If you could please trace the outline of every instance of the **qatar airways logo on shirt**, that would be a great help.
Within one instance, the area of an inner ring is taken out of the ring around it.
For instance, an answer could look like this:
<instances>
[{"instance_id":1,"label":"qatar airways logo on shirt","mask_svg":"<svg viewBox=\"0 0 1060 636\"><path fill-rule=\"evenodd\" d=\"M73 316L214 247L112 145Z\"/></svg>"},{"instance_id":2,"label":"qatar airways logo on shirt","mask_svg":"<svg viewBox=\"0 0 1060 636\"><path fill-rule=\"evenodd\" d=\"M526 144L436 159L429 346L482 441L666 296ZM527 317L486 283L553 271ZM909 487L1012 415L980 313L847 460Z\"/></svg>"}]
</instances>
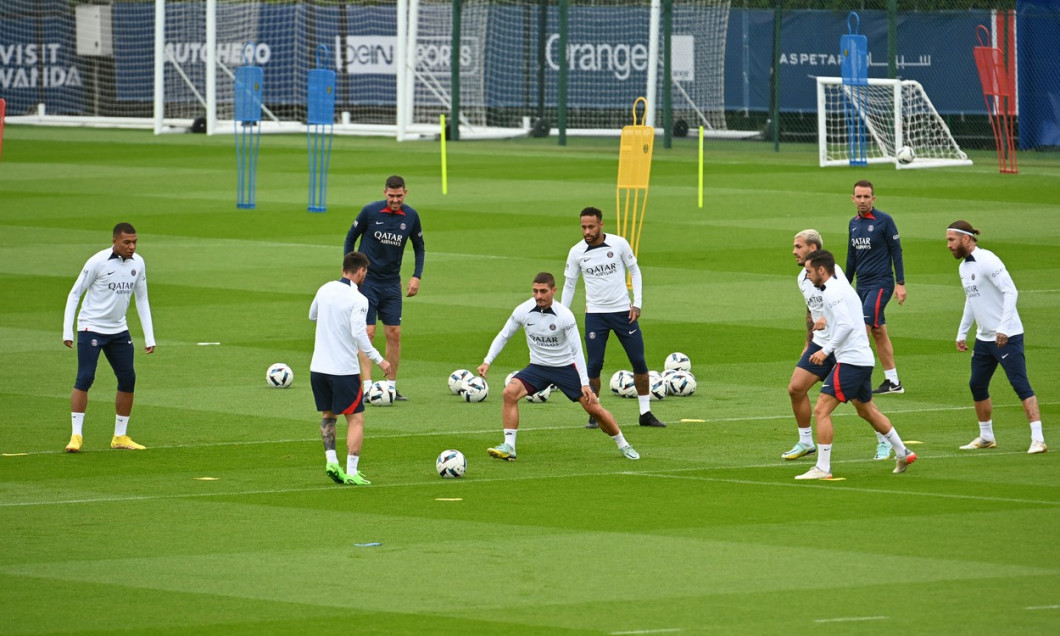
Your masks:
<instances>
[{"instance_id":1,"label":"qatar airways logo on shirt","mask_svg":"<svg viewBox=\"0 0 1060 636\"><path fill-rule=\"evenodd\" d=\"M823 296L819 294L815 295L811 295L807 300L807 304L811 310L820 310L823 306Z\"/></svg>"},{"instance_id":2,"label":"qatar airways logo on shirt","mask_svg":"<svg viewBox=\"0 0 1060 636\"><path fill-rule=\"evenodd\" d=\"M127 294L132 293L134 284L131 282L118 282L116 283L110 283L106 286L109 290L117 294Z\"/></svg>"},{"instance_id":3,"label":"qatar airways logo on shirt","mask_svg":"<svg viewBox=\"0 0 1060 636\"><path fill-rule=\"evenodd\" d=\"M373 234L374 238L381 243L389 245L401 247L404 238L402 235L390 232L378 231Z\"/></svg>"},{"instance_id":4,"label":"qatar airways logo on shirt","mask_svg":"<svg viewBox=\"0 0 1060 636\"><path fill-rule=\"evenodd\" d=\"M967 297L971 298L975 297L979 297L981 294L978 288L975 284L964 285L965 294L966 292Z\"/></svg>"},{"instance_id":5,"label":"qatar airways logo on shirt","mask_svg":"<svg viewBox=\"0 0 1060 636\"><path fill-rule=\"evenodd\" d=\"M859 250L871 249L871 237L858 237L851 239L851 245L854 249Z\"/></svg>"},{"instance_id":6,"label":"qatar airways logo on shirt","mask_svg":"<svg viewBox=\"0 0 1060 636\"><path fill-rule=\"evenodd\" d=\"M617 264L613 263L608 263L590 267L585 269L585 276L591 276L602 277L611 275L617 273Z\"/></svg>"},{"instance_id":7,"label":"qatar airways logo on shirt","mask_svg":"<svg viewBox=\"0 0 1060 636\"><path fill-rule=\"evenodd\" d=\"M543 336L531 335L530 338L537 344L543 346L550 346L554 347L559 345L559 338L555 336Z\"/></svg>"}]
</instances>

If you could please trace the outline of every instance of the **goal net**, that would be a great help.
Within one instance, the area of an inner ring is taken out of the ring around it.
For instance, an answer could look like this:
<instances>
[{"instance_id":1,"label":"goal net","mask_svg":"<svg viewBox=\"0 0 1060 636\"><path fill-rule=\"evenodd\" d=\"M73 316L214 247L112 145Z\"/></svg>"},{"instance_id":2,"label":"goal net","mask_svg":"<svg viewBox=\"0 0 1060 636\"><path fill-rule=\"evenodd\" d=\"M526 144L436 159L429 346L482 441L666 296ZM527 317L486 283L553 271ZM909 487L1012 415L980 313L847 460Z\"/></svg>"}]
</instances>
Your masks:
<instances>
[{"instance_id":1,"label":"goal net","mask_svg":"<svg viewBox=\"0 0 1060 636\"><path fill-rule=\"evenodd\" d=\"M864 125L868 163L893 163L900 169L968 165L972 163L956 143L947 125L937 112L920 83L912 80L868 79L868 88L845 86L839 77L817 77L819 163L820 167L850 165L848 117L857 117ZM912 147L917 158L907 165L896 162L895 153L903 146Z\"/></svg>"}]
</instances>

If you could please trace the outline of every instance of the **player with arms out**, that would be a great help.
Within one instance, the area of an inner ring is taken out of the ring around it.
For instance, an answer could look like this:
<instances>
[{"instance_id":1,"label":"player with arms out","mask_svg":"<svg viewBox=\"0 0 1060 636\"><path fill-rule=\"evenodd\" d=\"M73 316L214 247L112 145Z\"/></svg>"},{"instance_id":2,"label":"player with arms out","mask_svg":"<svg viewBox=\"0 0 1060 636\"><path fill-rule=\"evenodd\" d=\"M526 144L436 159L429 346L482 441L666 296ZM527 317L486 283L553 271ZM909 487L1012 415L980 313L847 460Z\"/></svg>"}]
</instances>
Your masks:
<instances>
[{"instance_id":1,"label":"player with arms out","mask_svg":"<svg viewBox=\"0 0 1060 636\"><path fill-rule=\"evenodd\" d=\"M949 226L946 233L947 247L955 258L960 260L959 273L966 300L956 339L956 350L963 352L968 350L966 339L973 321L978 325L971 361L971 375L969 383L981 434L960 450L995 448L996 443L992 426L992 402L988 386L1000 363L1012 387L1021 401L1031 429L1031 443L1027 454L1039 454L1047 451L1037 398L1028 380L1024 347L1023 326L1017 310L1018 291L1005 265L996 254L977 245L979 230L960 219Z\"/></svg>"},{"instance_id":2,"label":"player with arms out","mask_svg":"<svg viewBox=\"0 0 1060 636\"><path fill-rule=\"evenodd\" d=\"M533 280L533 297L517 306L502 329L494 339L483 362L476 370L485 379L491 365L509 340L521 327L524 331L530 354L530 365L516 373L504 389L502 415L504 443L488 449L489 455L495 458L510 461L516 460L516 440L519 423L518 404L525 396L555 384L571 401L578 401L586 412L599 422L599 428L613 439L623 456L632 460L639 459L639 455L625 439L612 414L604 408L590 387L575 316L564 305L554 302L556 289L553 275L542 271Z\"/></svg>"},{"instance_id":3,"label":"player with arms out","mask_svg":"<svg viewBox=\"0 0 1060 636\"><path fill-rule=\"evenodd\" d=\"M77 317L77 341L78 371L71 397L72 435L65 451L73 453L79 452L83 444L83 424L88 401L88 392L93 383L100 353L105 355L117 378L116 414L111 449L144 450L144 446L133 441L126 433L133 404L136 376L134 366L134 345L127 326L126 316L131 297L135 294L137 312L143 329L146 354L153 353L156 345L148 296L144 258L136 254L138 235L130 223L117 223L112 232L113 245L90 257L69 294L64 312L63 345L73 348L75 313ZM77 308L83 294L84 300L78 313Z\"/></svg>"},{"instance_id":4,"label":"player with arms out","mask_svg":"<svg viewBox=\"0 0 1060 636\"><path fill-rule=\"evenodd\" d=\"M392 368L372 345L366 331L365 317L368 311L368 300L357 290L365 278L369 262L366 256L355 251L344 256L341 279L323 284L317 292L309 310L309 319L316 322L314 349L310 367L312 389L317 409L321 414L320 430L326 456L326 474L337 483L351 485L367 485L371 484L358 469L363 439L364 392L360 382L359 353L377 363L386 375ZM346 471L342 470L338 461L335 443L337 416L340 412L344 415L348 426Z\"/></svg>"},{"instance_id":5,"label":"player with arms out","mask_svg":"<svg viewBox=\"0 0 1060 636\"><path fill-rule=\"evenodd\" d=\"M874 186L869 180L861 180L854 184L852 199L858 212L850 222L848 248L846 262L846 279L853 283L856 277L856 289L863 302L863 315L866 328L872 335L885 375L884 381L874 390L873 394L905 393L896 369L893 347L888 333L884 311L892 295L903 305L906 298L904 267L899 233L891 216L875 208Z\"/></svg>"},{"instance_id":6,"label":"player with arms out","mask_svg":"<svg viewBox=\"0 0 1060 636\"><path fill-rule=\"evenodd\" d=\"M389 383L397 401L406 401L406 397L397 392L396 383L401 351L401 329L402 307L401 270L406 243L411 242L415 256L415 269L408 283L406 296L412 297L418 294L425 258L424 238L418 212L404 202L408 191L403 177L395 175L387 178L384 189L385 199L366 205L357 216L345 239L344 254L358 249L367 256L372 265L359 291L370 301L366 319L368 339L373 340L375 335L377 317L383 322L386 340L385 355L392 368ZM371 384L371 363L363 355L360 360L363 385L366 392Z\"/></svg>"},{"instance_id":7,"label":"player with arms out","mask_svg":"<svg viewBox=\"0 0 1060 636\"><path fill-rule=\"evenodd\" d=\"M852 402L860 417L870 423L875 430L886 438L894 449L897 458L894 473L903 473L916 459L916 455L908 450L886 416L879 411L872 399L871 377L875 362L866 332L860 319L861 302L856 292L847 284L836 280L836 266L834 256L826 250L818 250L806 255L804 267L814 285L822 291L822 307L826 323L830 330L829 339L820 350L810 356L809 361L817 365L823 364L829 356L834 355L835 365L824 380L814 411L817 422L817 464L804 474L796 476L797 480L831 479L830 460L834 433L831 415L841 402Z\"/></svg>"},{"instance_id":8,"label":"player with arms out","mask_svg":"<svg viewBox=\"0 0 1060 636\"><path fill-rule=\"evenodd\" d=\"M586 207L581 211L580 218L583 239L570 249L564 272L565 281L560 299L561 304L569 309L573 301L579 276L584 277L586 290L585 340L588 357L588 379L593 392L599 396L606 346L610 333L614 332L621 343L632 366L640 411L639 422L640 426L661 427L667 426L655 417L651 410L649 388L649 370L646 362L643 335L638 321L642 306L642 279L637 260L629 244L623 237L603 233L602 211L593 207ZM627 270L632 284L633 300L631 304L626 284ZM591 414L586 428L597 428L598 422Z\"/></svg>"}]
</instances>

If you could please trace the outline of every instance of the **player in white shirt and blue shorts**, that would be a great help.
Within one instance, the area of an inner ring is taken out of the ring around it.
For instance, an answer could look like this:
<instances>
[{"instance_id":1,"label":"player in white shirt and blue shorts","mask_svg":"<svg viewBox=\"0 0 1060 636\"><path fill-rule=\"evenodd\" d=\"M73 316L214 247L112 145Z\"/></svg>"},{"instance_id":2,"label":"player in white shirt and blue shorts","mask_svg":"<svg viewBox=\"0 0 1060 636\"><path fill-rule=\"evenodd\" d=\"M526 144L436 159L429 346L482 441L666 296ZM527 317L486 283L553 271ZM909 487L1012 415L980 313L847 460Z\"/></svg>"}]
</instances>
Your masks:
<instances>
[{"instance_id":1,"label":"player in white shirt and blue shorts","mask_svg":"<svg viewBox=\"0 0 1060 636\"><path fill-rule=\"evenodd\" d=\"M585 337L590 387L599 396L606 345L611 331L619 339L632 366L640 413L639 422L640 426L665 427L652 413L650 403L649 370L646 362L643 335L638 321L642 306L642 279L637 260L628 242L623 237L603 232L602 211L593 207L586 207L581 211L580 218L583 240L570 249L564 270L565 282L559 302L569 309L573 301L579 276L584 277L586 284ZM628 270L634 298L631 304L626 284ZM586 428L597 428L597 421L591 416Z\"/></svg>"},{"instance_id":2,"label":"player in white shirt and blue shorts","mask_svg":"<svg viewBox=\"0 0 1060 636\"><path fill-rule=\"evenodd\" d=\"M367 485L371 484L358 469L363 439L364 392L361 384L358 351L379 365L385 374L390 374L391 366L373 346L367 334L365 321L368 310L368 301L357 289L364 279L369 263L368 258L360 252L350 252L344 256L341 279L323 284L317 292L309 310L309 319L316 322L314 349L310 367L311 385L317 409L322 417L320 427L326 458L325 472L336 483L351 485ZM339 465L335 443L337 414L343 414L348 424L346 471Z\"/></svg>"},{"instance_id":3,"label":"player in white shirt and blue shorts","mask_svg":"<svg viewBox=\"0 0 1060 636\"><path fill-rule=\"evenodd\" d=\"M963 450L995 448L996 443L992 426L992 402L989 391L989 384L998 366L1003 368L1012 387L1021 401L1031 429L1031 443L1027 454L1042 454L1048 450L1043 435L1038 402L1027 375L1022 323L1017 310L1018 291L1003 262L993 252L977 246L979 231L966 221L958 220L947 228L947 246L955 258L960 260L959 273L966 298L964 309L956 340L957 351L968 351L966 339L973 322L978 326L971 361L971 377L969 381L981 434L968 444L958 447Z\"/></svg>"},{"instance_id":4,"label":"player in white shirt and blue shorts","mask_svg":"<svg viewBox=\"0 0 1060 636\"><path fill-rule=\"evenodd\" d=\"M810 362L821 365L829 356L834 355L835 365L824 381L814 411L817 422L817 461L815 466L805 473L794 477L798 480L831 479L830 458L834 434L831 414L840 403L851 402L859 415L888 440L896 454L896 466L893 473L903 473L916 459L916 455L908 450L889 420L874 404L871 382L875 360L863 325L861 299L849 283L836 280L836 264L832 252L818 249L804 258L804 267L812 283L822 291L822 306L825 322L830 330L830 336L822 348L810 357Z\"/></svg>"},{"instance_id":5,"label":"player in white shirt and blue shorts","mask_svg":"<svg viewBox=\"0 0 1060 636\"><path fill-rule=\"evenodd\" d=\"M604 408L590 386L576 320L572 312L560 303L555 303L555 279L551 273L541 272L533 280L533 297L517 306L502 329L494 339L483 362L476 370L485 379L491 365L510 339L521 327L524 331L530 355L530 365L516 373L504 389L502 415L504 443L486 450L494 458L510 461L516 460L516 441L519 424L518 403L526 396L554 385L572 401L578 401L587 413L599 422L599 428L613 439L622 455L631 460L639 459L639 454L625 439L612 414Z\"/></svg>"},{"instance_id":6,"label":"player in white shirt and blue shorts","mask_svg":"<svg viewBox=\"0 0 1060 636\"><path fill-rule=\"evenodd\" d=\"M135 348L126 321L126 315L131 298L135 294L137 311L144 333L145 353L152 354L156 345L148 296L144 260L136 252L138 236L130 223L119 223L112 229L113 246L97 253L88 260L69 294L64 313L63 344L73 349L75 314L77 326L78 371L71 397L72 435L65 451L73 453L80 452L83 442L83 423L88 401L88 392L94 381L100 353L105 355L117 378L116 413L111 449L144 450L144 446L133 441L126 433L133 403L136 377L133 361ZM83 294L84 300L79 313L77 308Z\"/></svg>"}]
</instances>

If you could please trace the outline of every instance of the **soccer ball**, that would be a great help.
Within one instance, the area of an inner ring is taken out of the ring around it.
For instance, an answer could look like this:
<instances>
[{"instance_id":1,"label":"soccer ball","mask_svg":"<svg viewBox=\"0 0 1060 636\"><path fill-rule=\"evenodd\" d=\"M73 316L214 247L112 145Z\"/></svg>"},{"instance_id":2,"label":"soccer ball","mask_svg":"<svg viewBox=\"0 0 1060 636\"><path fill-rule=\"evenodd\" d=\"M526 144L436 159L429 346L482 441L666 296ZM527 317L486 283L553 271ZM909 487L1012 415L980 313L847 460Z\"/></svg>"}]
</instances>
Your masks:
<instances>
[{"instance_id":1,"label":"soccer ball","mask_svg":"<svg viewBox=\"0 0 1060 636\"><path fill-rule=\"evenodd\" d=\"M675 352L667 356L664 365L665 369L670 370L676 370L691 371L691 363L688 356L679 352Z\"/></svg>"},{"instance_id":2,"label":"soccer ball","mask_svg":"<svg viewBox=\"0 0 1060 636\"><path fill-rule=\"evenodd\" d=\"M676 396L685 397L692 395L695 391L697 387L697 382L695 377L690 371L677 371L671 375L668 382L669 386L669 393Z\"/></svg>"},{"instance_id":3,"label":"soccer ball","mask_svg":"<svg viewBox=\"0 0 1060 636\"><path fill-rule=\"evenodd\" d=\"M388 406L392 405L395 397L395 392L386 381L377 381L372 384L369 389L367 395L368 402L374 406Z\"/></svg>"},{"instance_id":4,"label":"soccer ball","mask_svg":"<svg viewBox=\"0 0 1060 636\"><path fill-rule=\"evenodd\" d=\"M552 390L552 385L550 385L535 393L529 394L525 397L526 401L532 403L544 403L548 400Z\"/></svg>"},{"instance_id":5,"label":"soccer ball","mask_svg":"<svg viewBox=\"0 0 1060 636\"><path fill-rule=\"evenodd\" d=\"M459 395L462 382L467 379L474 376L468 369L458 369L450 374L448 381L448 387L452 394Z\"/></svg>"},{"instance_id":6,"label":"soccer ball","mask_svg":"<svg viewBox=\"0 0 1060 636\"><path fill-rule=\"evenodd\" d=\"M649 371L649 395L651 400L661 400L665 398L668 392L668 383L661 374L655 371Z\"/></svg>"},{"instance_id":7,"label":"soccer ball","mask_svg":"<svg viewBox=\"0 0 1060 636\"><path fill-rule=\"evenodd\" d=\"M634 397L637 395L634 377L633 373L627 370L620 370L613 375L610 382L610 387L613 393L622 397Z\"/></svg>"},{"instance_id":8,"label":"soccer ball","mask_svg":"<svg viewBox=\"0 0 1060 636\"><path fill-rule=\"evenodd\" d=\"M464 381L461 386L460 394L466 402L482 402L488 395L488 385L483 377L473 376Z\"/></svg>"},{"instance_id":9,"label":"soccer ball","mask_svg":"<svg viewBox=\"0 0 1060 636\"><path fill-rule=\"evenodd\" d=\"M444 478L459 478L465 474L467 461L464 455L458 450L449 449L442 452L438 457L436 461L436 468L440 476Z\"/></svg>"},{"instance_id":10,"label":"soccer ball","mask_svg":"<svg viewBox=\"0 0 1060 636\"><path fill-rule=\"evenodd\" d=\"M266 375L267 384L271 387L276 388L287 388L293 383L293 372L289 366L283 363L276 363L268 368Z\"/></svg>"},{"instance_id":11,"label":"soccer ball","mask_svg":"<svg viewBox=\"0 0 1060 636\"><path fill-rule=\"evenodd\" d=\"M897 162L904 165L910 164L916 159L916 154L912 147L908 146L904 146L899 148L895 155Z\"/></svg>"}]
</instances>

